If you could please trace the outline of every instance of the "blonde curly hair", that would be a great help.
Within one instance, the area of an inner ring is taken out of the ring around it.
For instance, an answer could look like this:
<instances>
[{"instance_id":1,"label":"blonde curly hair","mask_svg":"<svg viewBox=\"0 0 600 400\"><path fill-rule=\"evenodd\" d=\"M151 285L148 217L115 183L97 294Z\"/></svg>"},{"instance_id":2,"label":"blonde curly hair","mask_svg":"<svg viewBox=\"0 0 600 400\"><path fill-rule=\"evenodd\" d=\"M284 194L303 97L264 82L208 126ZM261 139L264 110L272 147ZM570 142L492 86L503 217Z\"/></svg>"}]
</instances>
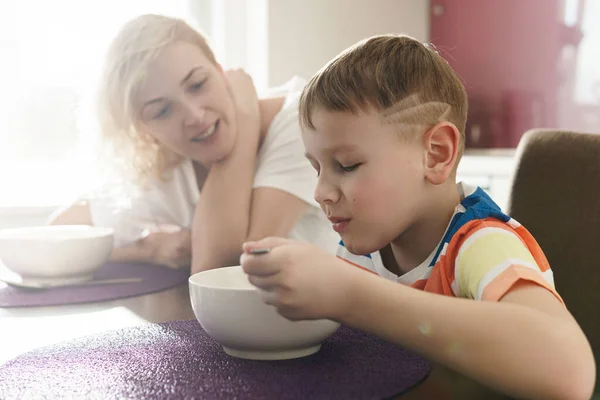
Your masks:
<instances>
[{"instance_id":1,"label":"blonde curly hair","mask_svg":"<svg viewBox=\"0 0 600 400\"><path fill-rule=\"evenodd\" d=\"M129 169L137 183L142 184L153 178L163 179L167 170L172 163L175 155L166 150L155 138L142 131L138 113L134 104L136 97L145 81L148 68L151 62L157 58L166 47L178 41L186 42L199 47L209 60L216 65L216 59L204 35L180 19L160 15L149 14L138 17L126 23L113 40L107 52L98 90L97 110L100 131L103 138L111 147L114 163Z\"/></svg>"}]
</instances>

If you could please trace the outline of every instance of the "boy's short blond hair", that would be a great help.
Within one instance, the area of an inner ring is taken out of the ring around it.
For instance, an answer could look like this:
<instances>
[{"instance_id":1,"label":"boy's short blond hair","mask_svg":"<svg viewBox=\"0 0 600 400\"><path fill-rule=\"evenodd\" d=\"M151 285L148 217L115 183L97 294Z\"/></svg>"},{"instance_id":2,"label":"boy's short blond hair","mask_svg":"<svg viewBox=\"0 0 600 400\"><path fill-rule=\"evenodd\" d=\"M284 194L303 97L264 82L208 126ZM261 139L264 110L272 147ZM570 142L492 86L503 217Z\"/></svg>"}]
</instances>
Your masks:
<instances>
[{"instance_id":1,"label":"boy's short blond hair","mask_svg":"<svg viewBox=\"0 0 600 400\"><path fill-rule=\"evenodd\" d=\"M151 136L141 132L138 113L135 103L141 87L145 80L150 63L154 61L166 47L178 41L186 42L198 47L212 63L217 64L215 57L204 36L181 19L159 15L147 14L138 17L126 23L113 40L106 55L99 87L97 109L100 128L103 138L107 140L121 164L132 169L133 177L140 183L146 182L149 178L155 177L162 178L172 158L162 146Z\"/></svg>"},{"instance_id":2,"label":"boy's short blond hair","mask_svg":"<svg viewBox=\"0 0 600 400\"><path fill-rule=\"evenodd\" d=\"M406 35L380 35L362 41L342 52L314 75L304 89L300 102L300 114L301 124L314 130L312 114L315 110L350 112L356 114L373 108L381 113L384 122L400 122L406 125L432 126L441 121L446 121L455 125L460 133L457 164L464 150L464 139L468 105L466 91L459 77L442 57L432 47Z\"/></svg>"}]
</instances>

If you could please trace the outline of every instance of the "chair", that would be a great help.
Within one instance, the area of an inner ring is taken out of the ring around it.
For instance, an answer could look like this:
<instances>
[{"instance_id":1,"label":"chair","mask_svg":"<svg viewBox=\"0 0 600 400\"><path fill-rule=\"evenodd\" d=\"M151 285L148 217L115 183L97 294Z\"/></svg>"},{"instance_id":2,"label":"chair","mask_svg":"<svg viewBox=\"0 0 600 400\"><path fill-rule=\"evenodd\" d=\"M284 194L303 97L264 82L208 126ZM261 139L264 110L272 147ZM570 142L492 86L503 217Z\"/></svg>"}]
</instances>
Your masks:
<instances>
[{"instance_id":1,"label":"chair","mask_svg":"<svg viewBox=\"0 0 600 400\"><path fill-rule=\"evenodd\" d=\"M528 131L520 140L516 155L516 167L508 207L508 214L521 223L533 234L545 253L553 270L556 288L585 333L592 346L598 370L600 358L600 134L588 134L543 129ZM596 391L600 389L597 384Z\"/></svg>"}]
</instances>

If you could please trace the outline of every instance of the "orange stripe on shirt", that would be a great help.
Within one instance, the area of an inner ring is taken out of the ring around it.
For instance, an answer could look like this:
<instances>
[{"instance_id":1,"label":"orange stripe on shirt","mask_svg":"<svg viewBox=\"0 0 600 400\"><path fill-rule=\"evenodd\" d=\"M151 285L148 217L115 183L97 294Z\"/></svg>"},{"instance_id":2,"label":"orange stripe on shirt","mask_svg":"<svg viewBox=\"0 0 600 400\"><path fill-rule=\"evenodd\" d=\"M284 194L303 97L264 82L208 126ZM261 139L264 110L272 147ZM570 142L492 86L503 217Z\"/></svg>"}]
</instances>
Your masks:
<instances>
[{"instance_id":1,"label":"orange stripe on shirt","mask_svg":"<svg viewBox=\"0 0 600 400\"><path fill-rule=\"evenodd\" d=\"M377 273L369 269L357 264L347 260L340 256L336 256L336 257L345 262L354 266L358 268L376 275L378 275Z\"/></svg>"},{"instance_id":2,"label":"orange stripe on shirt","mask_svg":"<svg viewBox=\"0 0 600 400\"><path fill-rule=\"evenodd\" d=\"M409 285L410 287L415 288L421 290L425 290L426 284L428 283L428 279L420 279L416 281ZM436 293L438 292L433 292Z\"/></svg>"},{"instance_id":3,"label":"orange stripe on shirt","mask_svg":"<svg viewBox=\"0 0 600 400\"><path fill-rule=\"evenodd\" d=\"M516 283L522 280L533 282L549 290L560 302L564 304L563 300L557 292L543 277L540 272L534 270L528 267L517 265L511 265L491 281L484 289L482 295L482 300L493 301L499 301L507 294Z\"/></svg>"}]
</instances>

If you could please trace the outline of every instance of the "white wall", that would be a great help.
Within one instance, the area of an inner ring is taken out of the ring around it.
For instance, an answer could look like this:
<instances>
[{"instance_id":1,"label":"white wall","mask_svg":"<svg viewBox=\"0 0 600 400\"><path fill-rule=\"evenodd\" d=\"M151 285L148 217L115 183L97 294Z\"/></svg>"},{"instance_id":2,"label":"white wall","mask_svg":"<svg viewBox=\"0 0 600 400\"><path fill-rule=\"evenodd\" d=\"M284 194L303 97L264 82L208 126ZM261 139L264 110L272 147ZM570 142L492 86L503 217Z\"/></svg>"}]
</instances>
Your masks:
<instances>
[{"instance_id":1,"label":"white wall","mask_svg":"<svg viewBox=\"0 0 600 400\"><path fill-rule=\"evenodd\" d=\"M279 85L295 74L308 78L328 61L344 49L362 39L376 34L395 33L405 33L425 42L429 37L429 0L274 0L270 0L268 6L268 73L269 85Z\"/></svg>"}]
</instances>

